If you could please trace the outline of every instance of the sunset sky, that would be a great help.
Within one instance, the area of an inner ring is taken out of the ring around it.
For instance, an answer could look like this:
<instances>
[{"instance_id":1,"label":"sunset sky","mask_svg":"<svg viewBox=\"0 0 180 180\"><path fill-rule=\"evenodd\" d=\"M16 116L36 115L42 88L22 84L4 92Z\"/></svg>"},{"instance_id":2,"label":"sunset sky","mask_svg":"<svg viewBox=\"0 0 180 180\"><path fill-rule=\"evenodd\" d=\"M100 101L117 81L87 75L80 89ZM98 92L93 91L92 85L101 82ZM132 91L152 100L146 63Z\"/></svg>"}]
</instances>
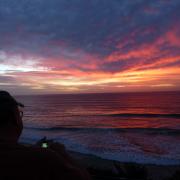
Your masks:
<instances>
[{"instance_id":1,"label":"sunset sky","mask_svg":"<svg viewBox=\"0 0 180 180\"><path fill-rule=\"evenodd\" d=\"M180 0L0 0L0 89L7 90L14 94L36 94L59 93L83 93L106 92L166 91L171 90L180 90Z\"/></svg>"}]
</instances>

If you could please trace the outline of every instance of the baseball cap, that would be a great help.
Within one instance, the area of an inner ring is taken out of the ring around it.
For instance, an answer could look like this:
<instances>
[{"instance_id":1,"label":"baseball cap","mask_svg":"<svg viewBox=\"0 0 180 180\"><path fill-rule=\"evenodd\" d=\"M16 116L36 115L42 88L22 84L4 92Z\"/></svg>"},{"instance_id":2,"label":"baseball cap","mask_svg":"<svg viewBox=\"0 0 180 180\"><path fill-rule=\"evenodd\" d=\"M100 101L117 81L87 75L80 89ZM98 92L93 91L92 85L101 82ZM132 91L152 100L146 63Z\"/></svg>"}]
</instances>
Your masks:
<instances>
[{"instance_id":1,"label":"baseball cap","mask_svg":"<svg viewBox=\"0 0 180 180\"><path fill-rule=\"evenodd\" d=\"M18 102L6 91L0 91L0 107L6 107L17 106L24 107L24 105L22 103Z\"/></svg>"}]
</instances>

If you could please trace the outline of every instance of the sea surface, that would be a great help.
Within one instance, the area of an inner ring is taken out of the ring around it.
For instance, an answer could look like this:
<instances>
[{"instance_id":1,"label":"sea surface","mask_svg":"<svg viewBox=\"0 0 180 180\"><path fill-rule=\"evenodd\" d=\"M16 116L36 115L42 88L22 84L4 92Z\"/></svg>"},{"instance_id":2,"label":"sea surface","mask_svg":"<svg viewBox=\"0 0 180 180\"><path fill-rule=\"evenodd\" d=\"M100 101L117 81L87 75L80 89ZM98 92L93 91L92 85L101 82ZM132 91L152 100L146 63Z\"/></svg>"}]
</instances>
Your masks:
<instances>
[{"instance_id":1,"label":"sea surface","mask_svg":"<svg viewBox=\"0 0 180 180\"><path fill-rule=\"evenodd\" d=\"M19 101L25 104L24 113L24 129L20 141L28 143L34 143L45 136L49 139L66 144L67 149L77 151L82 153L91 154L104 158L118 161L157 164L180 164L180 92L153 92L151 93L128 93L106 94L90 94L58 95L47 95L25 96L20 96L16 97Z\"/></svg>"}]
</instances>

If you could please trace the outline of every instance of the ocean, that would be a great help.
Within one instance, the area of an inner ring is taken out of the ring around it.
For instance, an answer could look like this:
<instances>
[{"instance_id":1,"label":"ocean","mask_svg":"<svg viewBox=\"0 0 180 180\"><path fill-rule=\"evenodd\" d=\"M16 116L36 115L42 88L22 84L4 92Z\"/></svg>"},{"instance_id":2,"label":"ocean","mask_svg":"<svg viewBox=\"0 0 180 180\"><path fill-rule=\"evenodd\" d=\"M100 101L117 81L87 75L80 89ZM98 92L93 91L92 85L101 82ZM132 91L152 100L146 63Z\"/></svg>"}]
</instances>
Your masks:
<instances>
[{"instance_id":1,"label":"ocean","mask_svg":"<svg viewBox=\"0 0 180 180\"><path fill-rule=\"evenodd\" d=\"M21 137L20 142L33 144L45 136L49 139L65 144L67 149L87 154L90 154L107 159L115 160L125 162L133 162L151 164L180 164L180 92L152 92L150 93L134 93L80 94L49 95L17 96L16 98L25 105L23 123L24 121L24 129Z\"/></svg>"}]
</instances>

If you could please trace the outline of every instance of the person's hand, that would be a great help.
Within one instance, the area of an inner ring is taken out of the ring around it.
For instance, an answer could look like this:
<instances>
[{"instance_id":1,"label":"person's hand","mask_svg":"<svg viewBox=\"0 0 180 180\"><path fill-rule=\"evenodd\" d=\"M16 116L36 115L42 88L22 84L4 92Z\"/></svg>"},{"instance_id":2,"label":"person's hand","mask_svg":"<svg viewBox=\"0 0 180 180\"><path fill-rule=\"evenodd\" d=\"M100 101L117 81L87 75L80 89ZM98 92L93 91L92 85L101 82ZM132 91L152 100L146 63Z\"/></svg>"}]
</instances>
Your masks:
<instances>
[{"instance_id":1,"label":"person's hand","mask_svg":"<svg viewBox=\"0 0 180 180\"><path fill-rule=\"evenodd\" d=\"M38 141L33 145L37 147L42 147L42 144L45 143L49 144L50 143L54 141L52 140L48 140L46 139L48 138L44 137Z\"/></svg>"},{"instance_id":2,"label":"person's hand","mask_svg":"<svg viewBox=\"0 0 180 180\"><path fill-rule=\"evenodd\" d=\"M42 143L46 142L48 145L47 151L53 151L53 153L57 153L56 154L63 163L67 165L65 166L68 167L70 172L76 177L76 176L79 177L79 180L89 180L91 179L89 174L86 169L81 166L74 158L70 156L68 152L66 150L65 146L63 144L55 142L52 140L47 140L46 136L36 143L36 146L41 147L42 147Z\"/></svg>"}]
</instances>

